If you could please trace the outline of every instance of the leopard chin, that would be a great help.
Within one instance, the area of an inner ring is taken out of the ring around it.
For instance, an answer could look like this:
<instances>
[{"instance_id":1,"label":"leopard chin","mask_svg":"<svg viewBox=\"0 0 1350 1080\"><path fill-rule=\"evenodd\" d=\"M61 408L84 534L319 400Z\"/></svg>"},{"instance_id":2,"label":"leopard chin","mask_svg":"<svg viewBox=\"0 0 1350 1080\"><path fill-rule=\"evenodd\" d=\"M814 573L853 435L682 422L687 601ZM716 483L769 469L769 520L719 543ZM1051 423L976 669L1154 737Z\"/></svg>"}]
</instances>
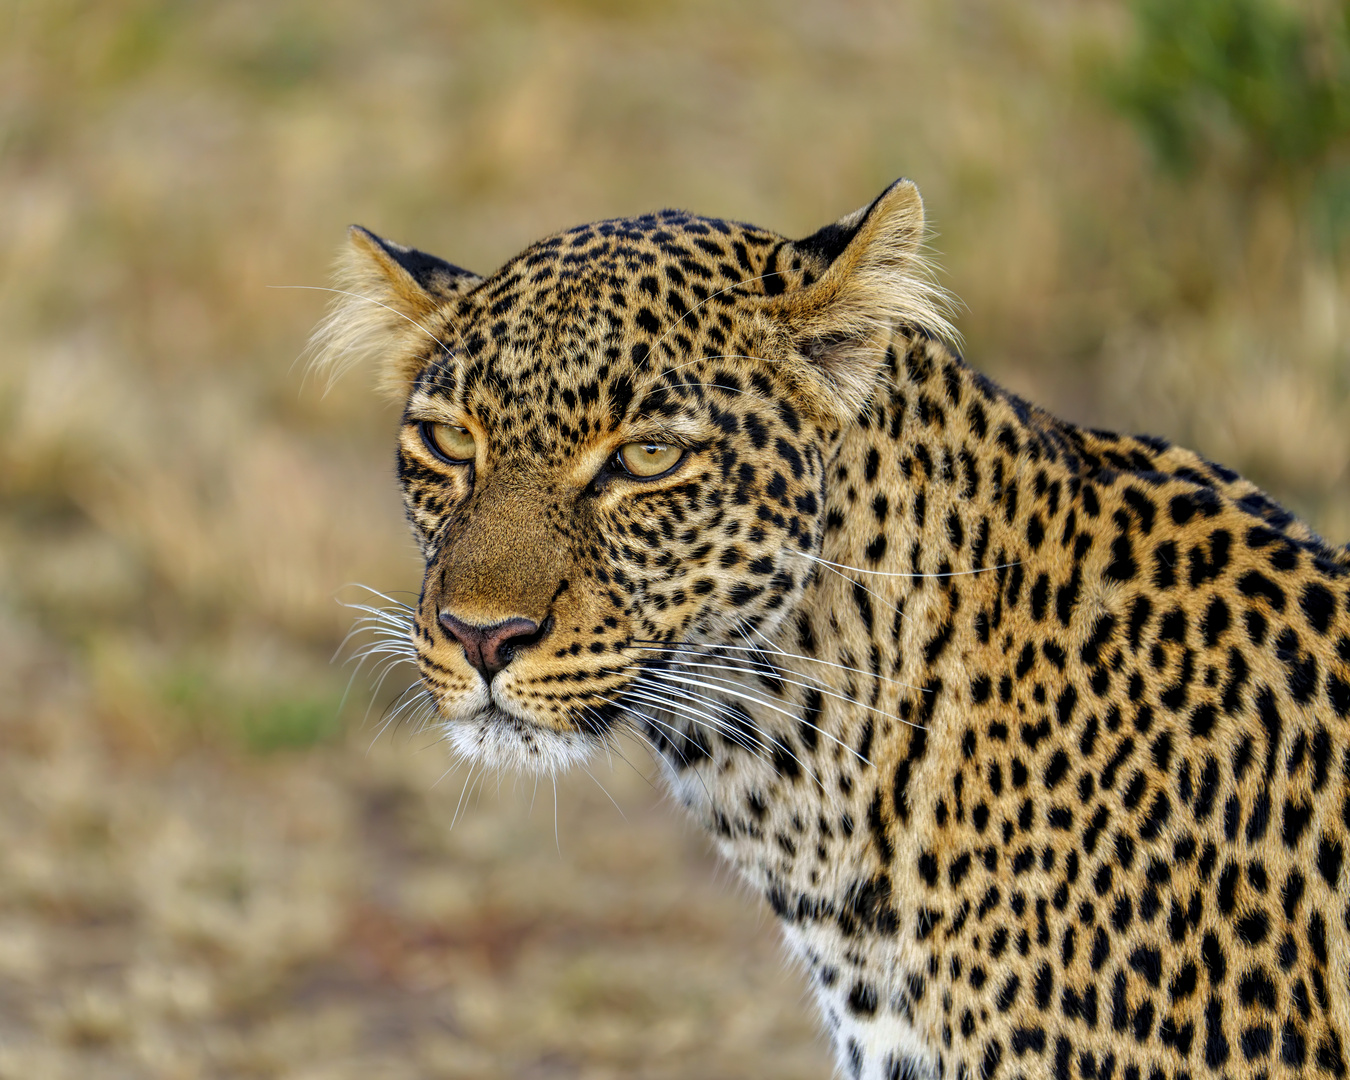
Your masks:
<instances>
[{"instance_id":1,"label":"leopard chin","mask_svg":"<svg viewBox=\"0 0 1350 1080\"><path fill-rule=\"evenodd\" d=\"M584 764L593 757L600 743L592 733L577 731L562 731L538 725L492 706L469 718L443 722L444 735L453 752L462 760L497 771L517 771L535 775L553 775Z\"/></svg>"}]
</instances>

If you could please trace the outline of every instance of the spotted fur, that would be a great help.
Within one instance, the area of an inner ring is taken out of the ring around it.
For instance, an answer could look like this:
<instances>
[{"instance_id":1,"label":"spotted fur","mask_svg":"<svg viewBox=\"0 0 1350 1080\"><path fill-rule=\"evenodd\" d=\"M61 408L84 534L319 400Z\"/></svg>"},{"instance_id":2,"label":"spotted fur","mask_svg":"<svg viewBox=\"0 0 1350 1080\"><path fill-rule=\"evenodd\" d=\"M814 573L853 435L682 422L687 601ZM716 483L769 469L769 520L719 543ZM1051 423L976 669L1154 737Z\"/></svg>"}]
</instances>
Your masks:
<instances>
[{"instance_id":1,"label":"spotted fur","mask_svg":"<svg viewBox=\"0 0 1350 1080\"><path fill-rule=\"evenodd\" d=\"M777 915L809 977L845 1077L1162 1079L1345 1075L1350 1015L1350 551L1329 546L1237 474L1159 439L1088 431L1057 419L996 386L957 357L919 253L923 213L915 188L901 181L864 209L795 243L758 228L671 211L578 227L535 244L486 279L356 230L345 279L350 293L319 334L321 354L375 352L406 408L397 461L409 517L428 564L410 630L425 692L455 747L484 763L550 770L584 758L623 725L653 745L678 796ZM442 615L485 628L516 618L535 628L490 680L473 667ZM669 474L641 481L615 466L617 447L646 440L687 450ZM464 425L478 442L471 464L446 464L428 450L424 423Z\"/></svg>"}]
</instances>

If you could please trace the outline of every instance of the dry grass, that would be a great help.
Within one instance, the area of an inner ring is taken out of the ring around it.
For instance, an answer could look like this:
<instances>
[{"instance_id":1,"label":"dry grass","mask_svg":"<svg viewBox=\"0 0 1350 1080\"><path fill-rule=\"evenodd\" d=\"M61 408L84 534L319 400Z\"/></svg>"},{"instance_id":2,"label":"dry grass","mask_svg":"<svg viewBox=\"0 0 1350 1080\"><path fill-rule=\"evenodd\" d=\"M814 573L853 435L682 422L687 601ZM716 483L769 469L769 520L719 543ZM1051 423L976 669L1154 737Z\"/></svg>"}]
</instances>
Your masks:
<instances>
[{"instance_id":1,"label":"dry grass","mask_svg":"<svg viewBox=\"0 0 1350 1080\"><path fill-rule=\"evenodd\" d=\"M372 5L339 0L191 5L174 0L8 0L0 5L0 1077L476 1077L825 1075L827 1069L795 975L780 973L773 933L633 770L600 775L628 820L583 776L559 785L556 848L552 795L489 791L449 828L463 782L428 735L373 740L359 704L338 714L345 674L328 661L349 620L334 598L348 581L413 590L419 573L389 475L392 417L355 375L323 394L294 363L323 295L269 286L320 284L349 220L486 271L540 233L584 219L677 204L803 234L865 201L901 173L921 183L972 360L1020 390L1079 420L1173 436L1252 474L1334 539L1350 536L1350 379L1347 283L1279 197L1237 202L1203 185L1185 190L1158 176L1131 130L1102 106L1093 79L1129 29L1118 6L1091 2L712 0L469 0Z\"/></svg>"}]
</instances>

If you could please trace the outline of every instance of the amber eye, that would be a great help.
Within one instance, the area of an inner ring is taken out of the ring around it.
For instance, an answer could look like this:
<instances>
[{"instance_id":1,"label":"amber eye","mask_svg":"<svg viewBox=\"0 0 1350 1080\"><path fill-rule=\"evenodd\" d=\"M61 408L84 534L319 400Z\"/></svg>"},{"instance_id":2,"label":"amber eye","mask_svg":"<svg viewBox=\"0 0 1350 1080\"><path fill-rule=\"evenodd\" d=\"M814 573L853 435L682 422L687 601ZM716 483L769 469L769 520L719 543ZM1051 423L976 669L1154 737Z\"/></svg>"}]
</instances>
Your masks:
<instances>
[{"instance_id":1,"label":"amber eye","mask_svg":"<svg viewBox=\"0 0 1350 1080\"><path fill-rule=\"evenodd\" d=\"M465 427L454 425L427 421L420 424L423 442L431 452L444 461L457 464L472 462L475 458L476 444L473 436Z\"/></svg>"},{"instance_id":2,"label":"amber eye","mask_svg":"<svg viewBox=\"0 0 1350 1080\"><path fill-rule=\"evenodd\" d=\"M649 478L663 474L675 466L683 456L684 449L678 446L656 443L629 443L620 448L617 455L619 462L625 470L634 477Z\"/></svg>"}]
</instances>

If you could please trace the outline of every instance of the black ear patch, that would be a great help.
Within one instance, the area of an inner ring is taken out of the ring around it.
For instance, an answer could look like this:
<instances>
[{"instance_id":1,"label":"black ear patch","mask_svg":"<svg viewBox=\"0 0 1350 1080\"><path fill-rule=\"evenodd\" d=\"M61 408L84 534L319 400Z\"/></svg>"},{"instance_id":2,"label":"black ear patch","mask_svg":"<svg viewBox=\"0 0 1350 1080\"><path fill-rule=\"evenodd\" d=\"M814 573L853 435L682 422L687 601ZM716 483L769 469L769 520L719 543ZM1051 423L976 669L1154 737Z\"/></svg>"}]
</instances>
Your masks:
<instances>
[{"instance_id":1,"label":"black ear patch","mask_svg":"<svg viewBox=\"0 0 1350 1080\"><path fill-rule=\"evenodd\" d=\"M824 259L827 265L832 263L847 247L870 217L877 206L895 186L906 182L902 179L894 182L866 207L824 227L808 237L793 242L793 248Z\"/></svg>"},{"instance_id":2,"label":"black ear patch","mask_svg":"<svg viewBox=\"0 0 1350 1080\"><path fill-rule=\"evenodd\" d=\"M830 265L846 248L857 233L867 215L861 215L858 220L847 225L837 222L827 225L808 237L792 242L795 249L821 258Z\"/></svg>"},{"instance_id":3,"label":"black ear patch","mask_svg":"<svg viewBox=\"0 0 1350 1080\"><path fill-rule=\"evenodd\" d=\"M832 263L848 246L886 193L885 191L868 206L822 228L810 236L794 242L795 249L823 258L827 265Z\"/></svg>"},{"instance_id":4,"label":"black ear patch","mask_svg":"<svg viewBox=\"0 0 1350 1080\"><path fill-rule=\"evenodd\" d=\"M437 293L457 279L476 276L470 271L425 252L389 241L359 226L354 226L380 246L382 250L396 262L428 293Z\"/></svg>"}]
</instances>

